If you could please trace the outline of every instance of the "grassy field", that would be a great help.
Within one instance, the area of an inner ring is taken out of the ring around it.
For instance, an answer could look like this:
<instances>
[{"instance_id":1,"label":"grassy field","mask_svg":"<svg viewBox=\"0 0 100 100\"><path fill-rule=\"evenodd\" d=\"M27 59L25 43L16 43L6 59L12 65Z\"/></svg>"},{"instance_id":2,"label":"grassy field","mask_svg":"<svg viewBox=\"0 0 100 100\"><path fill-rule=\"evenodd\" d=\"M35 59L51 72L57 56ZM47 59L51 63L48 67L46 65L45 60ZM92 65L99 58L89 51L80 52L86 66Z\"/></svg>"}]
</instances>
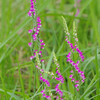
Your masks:
<instances>
[{"instance_id":1,"label":"grassy field","mask_svg":"<svg viewBox=\"0 0 100 100\"><path fill-rule=\"evenodd\" d=\"M37 0L37 8L38 14L41 18L42 22L42 26L40 35L43 40L45 41L46 45L43 54L45 61L46 59L45 66L45 67L49 69L50 71L54 72L55 67L52 63L52 57L53 59L52 53L55 49L55 53L59 63L61 67L60 69L63 76L66 80L64 84L62 85L62 89L64 93L64 100L100 100L100 0L81 0L79 8L80 10L79 16L75 17L76 9L78 9L74 7L75 1L76 0ZM32 18L28 17L27 12L29 11L30 5L30 0L0 0L0 100L45 100L42 96L40 92L42 90L41 88L43 84L40 83L38 75L40 73L35 73L35 65L29 58L31 55L31 51L28 45L28 41L29 43L32 37L28 34L28 30L34 25L33 20ZM66 20L69 29L72 34L73 26L73 21L77 22L76 23L77 30L79 41L79 46L85 57L85 61L81 64L81 68L85 73L86 78L85 82L81 87L79 92L76 91L73 86L69 78L68 79L69 72L71 65L65 62L67 61L66 56L69 52L65 41L65 35L64 28L61 16L63 16ZM36 84L34 84L34 80L36 80ZM54 81L51 85L55 84L55 82ZM54 89L51 89L52 92L54 92ZM33 91L35 87L36 91Z\"/></svg>"}]
</instances>

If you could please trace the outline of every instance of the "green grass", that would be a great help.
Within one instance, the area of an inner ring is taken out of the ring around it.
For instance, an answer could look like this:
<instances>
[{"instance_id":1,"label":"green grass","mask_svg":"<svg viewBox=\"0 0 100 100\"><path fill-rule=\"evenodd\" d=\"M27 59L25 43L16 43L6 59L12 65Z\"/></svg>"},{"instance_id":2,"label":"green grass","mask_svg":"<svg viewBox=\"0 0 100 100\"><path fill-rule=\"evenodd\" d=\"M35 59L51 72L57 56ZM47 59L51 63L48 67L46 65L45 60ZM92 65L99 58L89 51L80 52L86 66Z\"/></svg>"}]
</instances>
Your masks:
<instances>
[{"instance_id":1,"label":"green grass","mask_svg":"<svg viewBox=\"0 0 100 100\"><path fill-rule=\"evenodd\" d=\"M46 44L43 54L44 59L48 61L49 62L46 62L44 67L47 71L50 70L54 72L56 67L55 66L52 62L53 55L52 52L55 51L56 56L61 67L61 70L62 74L67 81L63 84L62 89L64 93L65 97L65 100L100 100L100 45L100 13L100 8L99 4L100 0L82 0L81 3L80 9L80 13L76 18L73 13L75 13L76 9L74 7L74 0L38 0L37 5L38 13L42 20L42 27L40 35ZM36 72L36 77L34 76L35 70L35 65L28 59L31 55L31 51L29 47L28 46L28 42L32 41L30 35L29 37L28 31L33 25L33 19L32 19L26 15L29 9L30 5L28 0L1 0L0 3L0 58L0 100L45 100L42 96L40 92L41 91L44 84L40 84L39 78L39 74L37 73ZM69 75L69 71L71 66L66 63L66 56L69 51L68 46L64 40L65 40L65 35L63 23L61 16L63 15L66 20L69 30L72 34L73 30L73 21L76 21L76 24L79 41L79 46L80 48L83 52L85 57L85 61L81 64L81 69L85 71L85 74L86 78L85 82L81 87L79 92L75 91L74 90L73 86L68 77ZM36 92L34 94L34 88L36 88ZM36 81L36 85L34 84L34 80ZM52 92L54 92L54 89L51 89ZM52 79L51 81L55 83Z\"/></svg>"}]
</instances>

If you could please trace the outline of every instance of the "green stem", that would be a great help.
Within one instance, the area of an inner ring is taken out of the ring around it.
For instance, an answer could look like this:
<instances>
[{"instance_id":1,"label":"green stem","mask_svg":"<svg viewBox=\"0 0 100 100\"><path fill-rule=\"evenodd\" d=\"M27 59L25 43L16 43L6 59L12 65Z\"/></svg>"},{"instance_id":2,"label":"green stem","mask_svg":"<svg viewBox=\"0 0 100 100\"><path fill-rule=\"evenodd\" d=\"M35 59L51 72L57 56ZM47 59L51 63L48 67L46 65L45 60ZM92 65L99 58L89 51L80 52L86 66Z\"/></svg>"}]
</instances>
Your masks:
<instances>
[{"instance_id":1,"label":"green stem","mask_svg":"<svg viewBox=\"0 0 100 100\"><path fill-rule=\"evenodd\" d=\"M21 73L19 63L18 65L18 69L20 80L22 91L24 99L25 100L26 100L25 97L25 93L24 86Z\"/></svg>"}]
</instances>

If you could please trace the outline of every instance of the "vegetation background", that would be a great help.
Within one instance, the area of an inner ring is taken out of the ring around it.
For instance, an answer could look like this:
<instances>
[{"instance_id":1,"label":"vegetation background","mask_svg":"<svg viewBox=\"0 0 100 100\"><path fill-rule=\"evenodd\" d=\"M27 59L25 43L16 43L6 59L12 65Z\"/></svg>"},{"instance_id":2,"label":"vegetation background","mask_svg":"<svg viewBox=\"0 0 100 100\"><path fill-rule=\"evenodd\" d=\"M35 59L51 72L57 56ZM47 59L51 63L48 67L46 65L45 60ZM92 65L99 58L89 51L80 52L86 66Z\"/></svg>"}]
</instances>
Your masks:
<instances>
[{"instance_id":1,"label":"vegetation background","mask_svg":"<svg viewBox=\"0 0 100 100\"><path fill-rule=\"evenodd\" d=\"M76 0L37 0L37 9L38 13L42 20L42 26L41 33L40 35L45 42L46 44L44 52L44 59L48 60L47 67L51 66L51 67L51 71L53 71L54 66L53 68L51 65L52 57L52 52L55 48L55 52L61 68L63 75L67 80L62 87L63 92L64 91L66 99L64 100L100 100L100 45L100 0L81 0L80 7L79 5L80 12L78 16L76 17L74 16L77 8L74 7L75 1ZM0 100L23 100L21 99L28 100L45 100L45 99L41 97L40 90L39 90L34 94L34 63L32 63L29 59L29 58L31 54L30 49L28 46L28 41L29 43L31 38L28 34L28 30L33 26L32 18L28 17L27 13L30 7L30 0L0 0ZM83 52L85 57L85 61L82 64L82 70L86 72L85 73L86 79L79 92L74 91L73 86L70 81L67 77L68 73L69 73L70 65L67 65L66 60L66 55L68 54L66 42L65 44L65 35L62 21L61 16L64 16L67 22L70 32L72 32L73 21L75 20L76 22L78 36L79 40L79 44L80 48ZM40 86L41 86L38 77L36 77L37 83L36 87L38 90Z\"/></svg>"}]
</instances>

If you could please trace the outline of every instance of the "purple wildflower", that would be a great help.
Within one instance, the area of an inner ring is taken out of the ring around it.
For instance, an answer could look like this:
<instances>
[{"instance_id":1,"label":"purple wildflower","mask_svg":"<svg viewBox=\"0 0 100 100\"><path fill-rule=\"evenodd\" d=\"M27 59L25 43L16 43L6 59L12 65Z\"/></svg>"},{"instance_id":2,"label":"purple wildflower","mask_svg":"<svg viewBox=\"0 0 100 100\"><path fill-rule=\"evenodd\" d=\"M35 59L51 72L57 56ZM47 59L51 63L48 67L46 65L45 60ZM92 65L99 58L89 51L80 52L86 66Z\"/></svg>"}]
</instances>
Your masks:
<instances>
[{"instance_id":1,"label":"purple wildflower","mask_svg":"<svg viewBox=\"0 0 100 100\"><path fill-rule=\"evenodd\" d=\"M40 40L40 42L43 42L43 40Z\"/></svg>"},{"instance_id":2,"label":"purple wildflower","mask_svg":"<svg viewBox=\"0 0 100 100\"><path fill-rule=\"evenodd\" d=\"M70 51L66 57L67 57L67 62L69 62L73 67L75 69L75 71L77 71L77 73L79 74L80 77L81 77L81 80L79 81L79 80L77 80L74 78L74 73L73 73L73 70L72 71L70 71L71 75L68 77L71 78L71 81L74 82L76 90L77 89L77 91L79 91L78 87L79 87L79 84L78 83L80 83L80 82L84 82L85 78L84 72L82 72L78 66L80 62L79 60L76 63L73 60L71 60L71 54L72 54ZM75 49L78 53L82 61L84 61L84 56L83 56L83 53L80 51L80 49L77 47L76 42L75 42L75 44L73 45L72 43L70 43L70 41L68 40L68 37L66 36L66 39L65 40L69 45L74 53L75 52ZM75 41L78 41L78 38L74 37ZM74 34L77 35L77 33ZM77 84L76 84L77 83Z\"/></svg>"},{"instance_id":3,"label":"purple wildflower","mask_svg":"<svg viewBox=\"0 0 100 100\"><path fill-rule=\"evenodd\" d=\"M31 60L35 57L33 56L31 56L30 59Z\"/></svg>"},{"instance_id":4,"label":"purple wildflower","mask_svg":"<svg viewBox=\"0 0 100 100\"><path fill-rule=\"evenodd\" d=\"M73 73L73 70L72 70L69 72Z\"/></svg>"},{"instance_id":5,"label":"purple wildflower","mask_svg":"<svg viewBox=\"0 0 100 100\"><path fill-rule=\"evenodd\" d=\"M31 48L32 44L30 41L28 44Z\"/></svg>"},{"instance_id":6,"label":"purple wildflower","mask_svg":"<svg viewBox=\"0 0 100 100\"><path fill-rule=\"evenodd\" d=\"M28 11L28 16L32 17L32 13L34 16L35 14L34 1L33 0L29 1L31 2L31 6L29 12Z\"/></svg>"},{"instance_id":7,"label":"purple wildflower","mask_svg":"<svg viewBox=\"0 0 100 100\"><path fill-rule=\"evenodd\" d=\"M37 54L41 55L42 53L42 51L38 51L40 52Z\"/></svg>"},{"instance_id":8,"label":"purple wildflower","mask_svg":"<svg viewBox=\"0 0 100 100\"><path fill-rule=\"evenodd\" d=\"M72 78L73 76L74 75L70 75L69 78Z\"/></svg>"},{"instance_id":9,"label":"purple wildflower","mask_svg":"<svg viewBox=\"0 0 100 100\"><path fill-rule=\"evenodd\" d=\"M78 80L76 81L75 82L75 83L79 83L79 80Z\"/></svg>"},{"instance_id":10,"label":"purple wildflower","mask_svg":"<svg viewBox=\"0 0 100 100\"><path fill-rule=\"evenodd\" d=\"M75 80L73 77L71 81L74 82Z\"/></svg>"},{"instance_id":11,"label":"purple wildflower","mask_svg":"<svg viewBox=\"0 0 100 100\"><path fill-rule=\"evenodd\" d=\"M45 46L45 43L41 43L41 46Z\"/></svg>"},{"instance_id":12,"label":"purple wildflower","mask_svg":"<svg viewBox=\"0 0 100 100\"><path fill-rule=\"evenodd\" d=\"M41 62L44 62L44 59L42 59Z\"/></svg>"},{"instance_id":13,"label":"purple wildflower","mask_svg":"<svg viewBox=\"0 0 100 100\"><path fill-rule=\"evenodd\" d=\"M31 29L27 31L29 32L27 33L32 33L34 31Z\"/></svg>"},{"instance_id":14,"label":"purple wildflower","mask_svg":"<svg viewBox=\"0 0 100 100\"><path fill-rule=\"evenodd\" d=\"M50 85L49 81L43 78L41 74L40 76L40 80L42 80L49 88L50 86Z\"/></svg>"},{"instance_id":15,"label":"purple wildflower","mask_svg":"<svg viewBox=\"0 0 100 100\"><path fill-rule=\"evenodd\" d=\"M57 80L61 82L62 83L64 83L64 79L60 72L57 70L56 73L58 74L59 78L54 78Z\"/></svg>"},{"instance_id":16,"label":"purple wildflower","mask_svg":"<svg viewBox=\"0 0 100 100\"><path fill-rule=\"evenodd\" d=\"M57 84L55 88L57 94L58 93L62 99L63 96L63 92L59 89L59 84Z\"/></svg>"}]
</instances>

